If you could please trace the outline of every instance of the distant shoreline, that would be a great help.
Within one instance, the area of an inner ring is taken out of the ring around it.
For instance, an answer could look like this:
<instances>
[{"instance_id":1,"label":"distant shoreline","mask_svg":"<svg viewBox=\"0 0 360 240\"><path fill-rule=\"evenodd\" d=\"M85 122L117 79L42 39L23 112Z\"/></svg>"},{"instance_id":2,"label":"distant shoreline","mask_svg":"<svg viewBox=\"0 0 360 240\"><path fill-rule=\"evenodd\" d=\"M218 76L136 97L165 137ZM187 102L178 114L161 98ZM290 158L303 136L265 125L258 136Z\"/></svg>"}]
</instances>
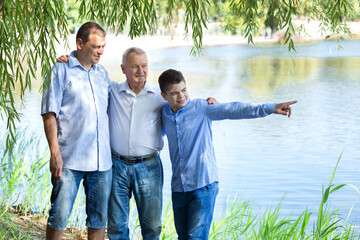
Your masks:
<instances>
[{"instance_id":1,"label":"distant shoreline","mask_svg":"<svg viewBox=\"0 0 360 240\"><path fill-rule=\"evenodd\" d=\"M191 39L184 39L178 35L171 40L171 36L144 36L131 39L127 36L123 35L107 34L106 39L106 46L103 58L112 58L121 56L125 50L131 47L138 47L148 51L170 48L187 47L193 47L194 45ZM258 37L253 39L254 44L248 42L248 40L243 38L243 36L204 36L202 44L202 47L206 47L230 45L247 45L256 47L269 46L288 46L276 38L270 38ZM62 46L57 47L57 56L68 54L75 49L75 35L72 34L69 36L70 50L68 50ZM304 40L294 39L295 47L304 44L310 44L326 40L319 38L313 38L311 39L302 39ZM360 39L359 36L345 40Z\"/></svg>"},{"instance_id":2,"label":"distant shoreline","mask_svg":"<svg viewBox=\"0 0 360 240\"><path fill-rule=\"evenodd\" d=\"M172 35L149 35L137 37L132 39L125 34L120 34L116 36L114 33L108 33L106 37L106 45L104 55L103 57L109 57L111 58L121 56L126 49L132 47L139 47L147 51L169 48L186 47L193 47L194 45L190 34L187 38L185 38L182 30L177 33ZM271 37L259 36L253 38L254 44L248 43L248 39L241 35L231 35L211 33L211 25L209 23L208 30L204 32L202 43L202 47L229 45L245 45L249 44L251 46L284 45L284 41L283 37L285 29L275 33ZM310 21L302 20L294 20L293 24L296 29L302 25L306 30L306 34L300 35L296 34L292 38L296 46L325 40L325 38L320 31L320 22L314 20ZM63 45L58 45L57 50L57 56L67 54L71 51L76 48L75 43L75 35L70 33L69 40L70 50L65 48ZM350 22L348 25L353 35L351 39L360 39L360 22ZM335 37L329 38L334 39Z\"/></svg>"}]
</instances>

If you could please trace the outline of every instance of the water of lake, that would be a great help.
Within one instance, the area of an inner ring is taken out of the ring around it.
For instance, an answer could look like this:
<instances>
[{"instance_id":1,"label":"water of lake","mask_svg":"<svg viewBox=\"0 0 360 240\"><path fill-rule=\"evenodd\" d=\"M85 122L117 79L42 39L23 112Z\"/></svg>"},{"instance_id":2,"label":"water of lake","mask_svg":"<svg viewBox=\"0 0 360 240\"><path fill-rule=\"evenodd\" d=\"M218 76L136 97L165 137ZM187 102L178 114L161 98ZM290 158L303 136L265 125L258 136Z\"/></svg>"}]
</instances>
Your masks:
<instances>
[{"instance_id":1,"label":"water of lake","mask_svg":"<svg viewBox=\"0 0 360 240\"><path fill-rule=\"evenodd\" d=\"M286 47L221 46L205 48L202 56L195 57L189 56L190 48L186 47L150 51L149 56L150 70L149 81L155 84L160 73L170 67L182 71L186 79L191 98L205 98L212 95L222 102L234 101L255 102L281 102L291 100L299 100L293 107L293 116L289 119L283 116L273 115L262 119L213 122L213 137L220 177L220 191L217 199L216 214L224 210L227 200L236 197L254 201L256 213L270 207L274 207L282 200L283 214L298 216L307 208L316 213L320 203L322 186L328 185L338 158L342 154L341 160L333 184L352 184L360 188L360 116L359 112L360 100L360 40L341 41L342 50L338 50L336 41L329 41L296 47L297 53L289 53ZM354 205L349 219L354 220L360 215L360 195L349 185L331 195L329 201L332 208L342 207L340 212L345 218ZM39 115L40 96L34 91L26 96L23 124L31 134L40 136L42 144L45 144L41 119ZM161 154L165 171L164 204L167 204L170 196L170 186L171 168L166 145ZM113 80L121 81L125 80L119 68L120 59L102 59Z\"/></svg>"}]
</instances>

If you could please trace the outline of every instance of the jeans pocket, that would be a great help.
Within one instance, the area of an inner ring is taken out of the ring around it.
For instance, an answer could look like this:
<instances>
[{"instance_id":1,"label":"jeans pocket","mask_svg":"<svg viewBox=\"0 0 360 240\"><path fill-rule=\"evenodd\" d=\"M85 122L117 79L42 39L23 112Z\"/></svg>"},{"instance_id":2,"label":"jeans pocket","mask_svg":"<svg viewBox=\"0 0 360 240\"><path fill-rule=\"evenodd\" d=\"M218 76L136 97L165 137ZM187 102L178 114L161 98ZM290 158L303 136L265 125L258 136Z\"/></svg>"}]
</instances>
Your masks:
<instances>
[{"instance_id":1,"label":"jeans pocket","mask_svg":"<svg viewBox=\"0 0 360 240\"><path fill-rule=\"evenodd\" d=\"M160 167L158 166L162 163L159 161L161 161L159 156L158 156L150 160L148 160L143 162L146 167L151 168L155 168Z\"/></svg>"},{"instance_id":2,"label":"jeans pocket","mask_svg":"<svg viewBox=\"0 0 360 240\"><path fill-rule=\"evenodd\" d=\"M213 182L215 183L212 183L201 188L200 189L200 190L205 191L216 191L218 188L218 182Z\"/></svg>"}]
</instances>

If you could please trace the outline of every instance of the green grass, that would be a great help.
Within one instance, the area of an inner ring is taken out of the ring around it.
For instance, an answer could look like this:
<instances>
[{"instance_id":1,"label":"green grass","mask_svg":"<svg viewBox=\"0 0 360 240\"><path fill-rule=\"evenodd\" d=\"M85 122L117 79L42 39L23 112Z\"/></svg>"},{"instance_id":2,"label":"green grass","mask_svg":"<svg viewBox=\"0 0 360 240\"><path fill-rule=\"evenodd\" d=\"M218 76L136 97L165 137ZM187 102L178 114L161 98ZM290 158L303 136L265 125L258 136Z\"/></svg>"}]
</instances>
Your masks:
<instances>
[{"instance_id":1,"label":"green grass","mask_svg":"<svg viewBox=\"0 0 360 240\"><path fill-rule=\"evenodd\" d=\"M270 208L261 213L255 214L253 210L254 203L250 201L244 201L240 199L235 199L230 203L225 212L213 220L210 236L213 240L237 239L252 240L256 239L263 240L297 240L313 239L317 240L338 239L360 239L357 233L357 227L347 221L347 216L341 216L338 209L332 210L327 203L333 193L340 190L345 186L349 186L356 190L354 194L360 193L356 187L350 184L342 184L335 186L333 182L337 168L341 158L340 155L329 183L322 190L322 196L319 200L319 207L317 212L310 212L307 208L297 217L282 215L281 201L274 208ZM23 140L23 147L7 153L1 158L0 173L0 239L32 239L27 231L20 231L12 221L10 211L15 204L17 209L19 215L35 214L46 217L50 206L50 195L51 191L50 176L48 168L48 153L40 155L34 146L29 152L29 146L33 146L31 138L26 145ZM85 203L84 190L80 189L67 227L74 227L85 231L85 213L84 209ZM161 239L176 239L177 237L174 225L171 200L165 209ZM131 201L130 223L131 239L141 239L139 222L134 201ZM311 216L316 220L310 221Z\"/></svg>"},{"instance_id":2,"label":"green grass","mask_svg":"<svg viewBox=\"0 0 360 240\"><path fill-rule=\"evenodd\" d=\"M28 232L20 230L19 229L15 223L11 220L12 215L6 210L8 209L1 209L0 207L0 239L18 239L18 240L22 239L22 240L26 239L30 239L29 236Z\"/></svg>"},{"instance_id":3,"label":"green grass","mask_svg":"<svg viewBox=\"0 0 360 240\"><path fill-rule=\"evenodd\" d=\"M339 209L331 210L328 205L327 202L331 194L339 190L347 184L342 184L335 186L332 183L334 179L337 167L340 161L341 155L338 160L330 182L325 190L323 186L322 197L317 214L316 221L312 224L309 217L313 214L306 209L297 218L293 218L291 215L283 217L281 213L281 202L273 209L268 209L259 216L253 216L250 202L239 201L235 200L227 210L225 214L221 216L213 222L210 237L210 239L246 239L273 240L277 239L288 240L294 240L313 239L317 240L338 239L360 239L360 237L356 232L358 227L348 223L346 218L338 214ZM349 185L354 188L358 193L359 191L355 186Z\"/></svg>"}]
</instances>

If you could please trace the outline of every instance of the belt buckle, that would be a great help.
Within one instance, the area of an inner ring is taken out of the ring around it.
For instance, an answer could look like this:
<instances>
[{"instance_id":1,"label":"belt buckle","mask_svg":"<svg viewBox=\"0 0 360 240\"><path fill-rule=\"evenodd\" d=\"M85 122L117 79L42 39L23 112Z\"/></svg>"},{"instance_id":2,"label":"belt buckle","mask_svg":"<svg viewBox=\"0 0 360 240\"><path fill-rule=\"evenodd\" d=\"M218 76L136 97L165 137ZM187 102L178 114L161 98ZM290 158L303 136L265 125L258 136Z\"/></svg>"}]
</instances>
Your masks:
<instances>
[{"instance_id":1,"label":"belt buckle","mask_svg":"<svg viewBox=\"0 0 360 240\"><path fill-rule=\"evenodd\" d=\"M136 164L136 157L126 157L126 164L131 165Z\"/></svg>"},{"instance_id":2,"label":"belt buckle","mask_svg":"<svg viewBox=\"0 0 360 240\"><path fill-rule=\"evenodd\" d=\"M128 159L126 159L126 164L129 165L133 165L134 163L135 162Z\"/></svg>"}]
</instances>

